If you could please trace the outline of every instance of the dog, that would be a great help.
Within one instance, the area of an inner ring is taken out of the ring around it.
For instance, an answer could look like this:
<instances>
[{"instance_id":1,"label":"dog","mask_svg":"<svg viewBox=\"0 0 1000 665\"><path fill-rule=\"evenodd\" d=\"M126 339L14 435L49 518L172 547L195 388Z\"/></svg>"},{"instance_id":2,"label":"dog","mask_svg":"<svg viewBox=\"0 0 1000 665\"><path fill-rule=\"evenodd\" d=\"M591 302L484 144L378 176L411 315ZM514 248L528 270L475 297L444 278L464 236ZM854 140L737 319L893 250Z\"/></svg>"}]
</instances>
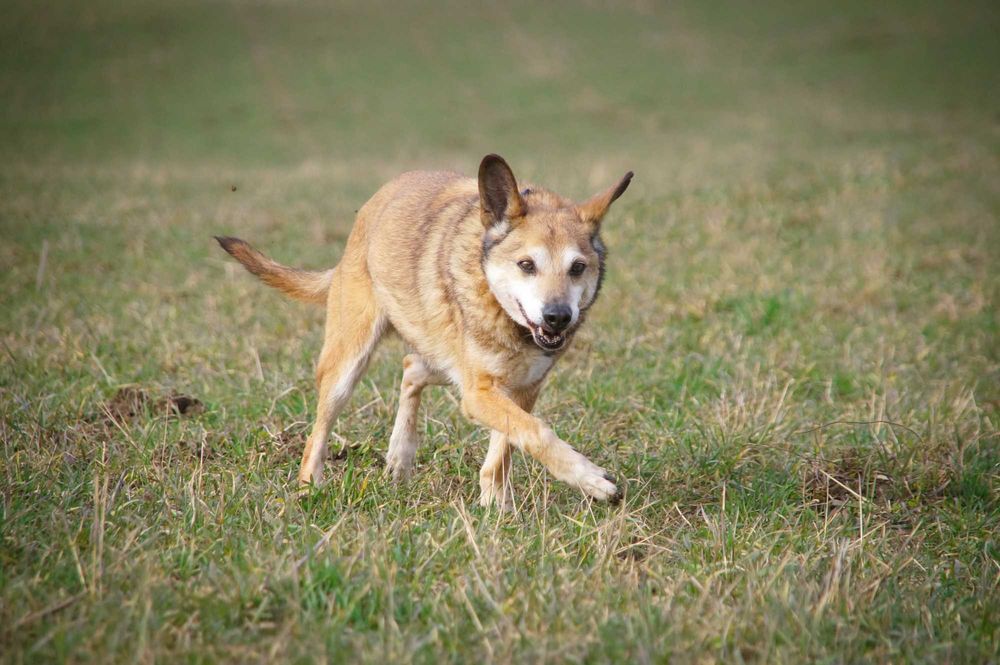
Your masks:
<instances>
[{"instance_id":1,"label":"dog","mask_svg":"<svg viewBox=\"0 0 1000 665\"><path fill-rule=\"evenodd\" d=\"M505 159L492 153L481 161L477 180L451 172L410 171L385 184L358 212L339 265L326 271L304 271L276 263L240 239L216 236L218 243L251 273L294 299L326 307L325 337L315 373L319 393L316 419L305 446L298 479L305 486L321 484L331 425L346 404L380 340L391 330L399 334L412 352L404 357L399 405L386 456L387 472L399 482L411 476L418 443L416 423L421 393L426 386L452 384L460 388L462 414L493 431L480 475L481 505L513 509L513 492L509 477L513 445L540 461L554 476L597 500L620 500L615 480L531 413L547 374L569 345L599 293L605 271L606 248L600 237L601 223L611 204L625 192L634 174L629 172L610 188L578 205L542 187L520 188Z\"/></svg>"}]
</instances>

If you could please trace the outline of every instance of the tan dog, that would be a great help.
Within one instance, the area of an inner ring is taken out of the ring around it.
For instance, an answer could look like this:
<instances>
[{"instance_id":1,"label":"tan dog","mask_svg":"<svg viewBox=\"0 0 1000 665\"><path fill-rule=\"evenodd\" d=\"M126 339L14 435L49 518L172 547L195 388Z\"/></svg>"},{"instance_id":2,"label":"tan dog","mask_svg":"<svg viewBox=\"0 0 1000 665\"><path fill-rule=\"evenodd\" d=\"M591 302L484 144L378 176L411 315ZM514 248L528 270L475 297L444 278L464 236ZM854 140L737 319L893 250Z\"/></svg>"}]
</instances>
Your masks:
<instances>
[{"instance_id":1,"label":"tan dog","mask_svg":"<svg viewBox=\"0 0 1000 665\"><path fill-rule=\"evenodd\" d=\"M480 165L478 180L447 172L409 172L387 183L360 209L339 266L323 272L302 271L277 264L237 238L218 237L221 246L261 280L296 299L327 306L325 338L317 369L319 396L316 421L306 444L299 475L300 483L320 483L331 425L348 400L381 337L390 330L398 332L413 352L405 357L399 408L388 448L387 467L395 479L406 479L412 470L417 445L416 420L421 392L426 385L453 383L461 389L463 414L492 430L489 448L480 475L482 505L513 506L509 474L512 443L543 463L553 475L597 499L615 499L620 495L611 476L561 439L531 412L547 372L566 348L598 294L603 276L605 249L599 235L601 221L610 206L629 186L631 171L615 186L579 205L534 186L520 191L509 165L498 155L487 155Z\"/></svg>"}]
</instances>

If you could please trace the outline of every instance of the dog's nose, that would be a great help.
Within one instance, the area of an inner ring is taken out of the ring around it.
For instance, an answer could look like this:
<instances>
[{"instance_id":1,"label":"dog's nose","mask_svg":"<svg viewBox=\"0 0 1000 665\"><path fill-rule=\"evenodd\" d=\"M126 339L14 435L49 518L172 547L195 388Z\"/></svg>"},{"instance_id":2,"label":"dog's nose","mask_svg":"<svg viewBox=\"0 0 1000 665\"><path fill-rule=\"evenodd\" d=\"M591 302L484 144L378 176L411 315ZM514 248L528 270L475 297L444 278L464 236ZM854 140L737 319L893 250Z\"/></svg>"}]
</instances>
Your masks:
<instances>
[{"instance_id":1,"label":"dog's nose","mask_svg":"<svg viewBox=\"0 0 1000 665\"><path fill-rule=\"evenodd\" d=\"M572 310L568 305L562 304L549 304L544 307L543 312L543 319L547 327L556 332L564 330L570 323L572 319Z\"/></svg>"}]
</instances>

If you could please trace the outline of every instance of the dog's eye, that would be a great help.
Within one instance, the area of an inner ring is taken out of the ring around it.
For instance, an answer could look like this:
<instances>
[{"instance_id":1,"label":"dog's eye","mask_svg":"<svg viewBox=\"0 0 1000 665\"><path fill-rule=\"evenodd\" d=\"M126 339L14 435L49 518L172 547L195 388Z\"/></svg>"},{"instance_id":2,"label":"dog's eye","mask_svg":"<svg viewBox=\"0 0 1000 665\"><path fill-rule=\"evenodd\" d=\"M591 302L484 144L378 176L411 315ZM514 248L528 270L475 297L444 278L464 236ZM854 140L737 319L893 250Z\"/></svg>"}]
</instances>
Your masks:
<instances>
[{"instance_id":1,"label":"dog's eye","mask_svg":"<svg viewBox=\"0 0 1000 665\"><path fill-rule=\"evenodd\" d=\"M530 259L523 259L517 263L518 267L526 274L534 274L536 270L535 263Z\"/></svg>"},{"instance_id":2,"label":"dog's eye","mask_svg":"<svg viewBox=\"0 0 1000 665\"><path fill-rule=\"evenodd\" d=\"M586 268L586 264L582 261L575 261L572 265L570 269L569 274L574 277L582 275Z\"/></svg>"}]
</instances>

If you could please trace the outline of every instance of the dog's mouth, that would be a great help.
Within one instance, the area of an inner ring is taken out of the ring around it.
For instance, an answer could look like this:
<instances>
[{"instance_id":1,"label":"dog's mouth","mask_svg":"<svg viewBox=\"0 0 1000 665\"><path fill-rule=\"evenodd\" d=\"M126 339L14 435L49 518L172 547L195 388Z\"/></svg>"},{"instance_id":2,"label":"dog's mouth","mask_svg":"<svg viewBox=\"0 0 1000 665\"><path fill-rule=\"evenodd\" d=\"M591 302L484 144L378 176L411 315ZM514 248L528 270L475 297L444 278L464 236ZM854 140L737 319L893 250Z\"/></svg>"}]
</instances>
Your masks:
<instances>
[{"instance_id":1,"label":"dog's mouth","mask_svg":"<svg viewBox=\"0 0 1000 665\"><path fill-rule=\"evenodd\" d=\"M529 318L518 300L518 305L522 315L531 333L533 341L537 346L546 351L556 351L560 349L565 345L569 330L565 330L561 332L556 332L545 326L536 324Z\"/></svg>"}]
</instances>

